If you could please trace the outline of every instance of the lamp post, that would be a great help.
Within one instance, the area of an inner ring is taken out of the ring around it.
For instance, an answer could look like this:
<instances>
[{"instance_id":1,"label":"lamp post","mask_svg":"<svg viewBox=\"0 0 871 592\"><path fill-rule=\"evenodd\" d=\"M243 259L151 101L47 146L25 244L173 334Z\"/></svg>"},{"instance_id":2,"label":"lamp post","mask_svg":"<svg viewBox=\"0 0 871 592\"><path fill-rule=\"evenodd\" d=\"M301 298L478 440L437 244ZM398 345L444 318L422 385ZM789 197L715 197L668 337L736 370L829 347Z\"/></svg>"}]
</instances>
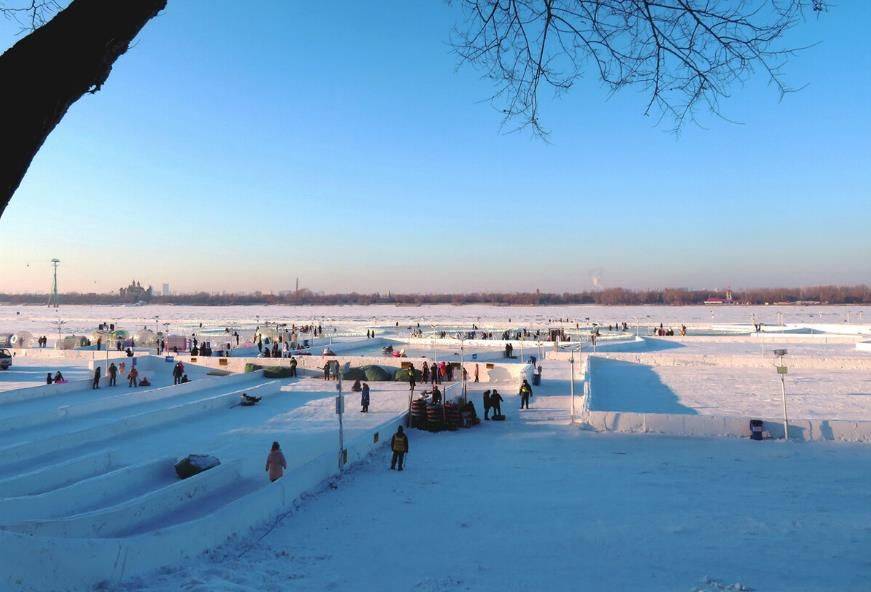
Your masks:
<instances>
[{"instance_id":1,"label":"lamp post","mask_svg":"<svg viewBox=\"0 0 871 592\"><path fill-rule=\"evenodd\" d=\"M344 397L342 391L342 370L337 370L337 377L336 388L338 392L336 399L336 414L338 415L339 435L339 444L338 469L341 474L345 459L343 427L344 401Z\"/></svg>"},{"instance_id":2,"label":"lamp post","mask_svg":"<svg viewBox=\"0 0 871 592\"><path fill-rule=\"evenodd\" d=\"M786 349L775 349L774 354L777 358L776 366L778 374L780 378L781 384L784 425L784 439L789 440L789 426L787 408L785 385L785 377L788 371L787 367L784 363L784 356L788 354Z\"/></svg>"},{"instance_id":3,"label":"lamp post","mask_svg":"<svg viewBox=\"0 0 871 592\"><path fill-rule=\"evenodd\" d=\"M571 349L570 361L571 369L570 392L570 421L573 425L575 412L574 410L575 390L574 388L575 384L574 359L574 349Z\"/></svg>"},{"instance_id":4,"label":"lamp post","mask_svg":"<svg viewBox=\"0 0 871 592\"><path fill-rule=\"evenodd\" d=\"M524 354L524 336L521 328L520 337L520 358L521 362L519 363L523 364L525 359Z\"/></svg>"},{"instance_id":5,"label":"lamp post","mask_svg":"<svg viewBox=\"0 0 871 592\"><path fill-rule=\"evenodd\" d=\"M461 371L462 394L464 405L467 401L466 388L466 373L464 363L464 337L461 332L461 346L460 350L461 364L460 373Z\"/></svg>"},{"instance_id":6,"label":"lamp post","mask_svg":"<svg viewBox=\"0 0 871 592\"><path fill-rule=\"evenodd\" d=\"M67 322L63 320L59 319L53 323L57 326L58 339L56 344L55 349L60 349L61 340L62 326Z\"/></svg>"},{"instance_id":7,"label":"lamp post","mask_svg":"<svg viewBox=\"0 0 871 592\"><path fill-rule=\"evenodd\" d=\"M155 315L154 319L155 321L155 341L156 353L159 357L160 353L159 326L159 315Z\"/></svg>"}]
</instances>

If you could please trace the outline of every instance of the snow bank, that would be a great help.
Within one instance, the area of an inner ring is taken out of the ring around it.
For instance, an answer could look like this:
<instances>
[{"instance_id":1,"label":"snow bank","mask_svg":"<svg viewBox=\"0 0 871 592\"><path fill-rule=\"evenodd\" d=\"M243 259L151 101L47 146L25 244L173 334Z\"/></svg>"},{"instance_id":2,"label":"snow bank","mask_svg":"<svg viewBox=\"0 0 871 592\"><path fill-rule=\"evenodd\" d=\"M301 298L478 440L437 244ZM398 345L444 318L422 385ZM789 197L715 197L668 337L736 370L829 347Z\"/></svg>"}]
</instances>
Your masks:
<instances>
[{"instance_id":1,"label":"snow bank","mask_svg":"<svg viewBox=\"0 0 871 592\"><path fill-rule=\"evenodd\" d=\"M0 396L0 405L7 404L60 395L91 389L92 385L92 380L84 380L70 381L65 383L27 387L3 392ZM100 382L101 386L105 386L107 382L105 379Z\"/></svg>"},{"instance_id":2,"label":"snow bank","mask_svg":"<svg viewBox=\"0 0 871 592\"><path fill-rule=\"evenodd\" d=\"M634 433L646 433L677 436L706 437L750 437L749 417L733 417L710 415L664 414L646 413L595 411L585 410L581 418L581 422L592 429L599 431ZM810 420L790 420L789 433L790 439L800 441L823 441L830 440L866 443L871 442L871 421L825 420L812 419ZM783 419L770 418L763 420L763 430L770 432L771 436L776 439L783 438Z\"/></svg>"},{"instance_id":3,"label":"snow bank","mask_svg":"<svg viewBox=\"0 0 871 592\"><path fill-rule=\"evenodd\" d=\"M764 427L774 438L782 438L784 434L782 418L761 418L757 416L698 414L691 409L674 412L648 412L605 409L609 397L601 392L601 379L596 375L605 373L604 364L614 360L616 356L592 354L585 359L584 401L581 416L581 424L598 431L641 433L650 433L679 436L712 437L750 437L749 419L763 419ZM871 442L871 421L841 420L817 418L790 420L789 437L794 440L805 441L835 440L853 442ZM640 367L645 367L643 363L636 362ZM648 385L638 385L643 390Z\"/></svg>"}]
</instances>

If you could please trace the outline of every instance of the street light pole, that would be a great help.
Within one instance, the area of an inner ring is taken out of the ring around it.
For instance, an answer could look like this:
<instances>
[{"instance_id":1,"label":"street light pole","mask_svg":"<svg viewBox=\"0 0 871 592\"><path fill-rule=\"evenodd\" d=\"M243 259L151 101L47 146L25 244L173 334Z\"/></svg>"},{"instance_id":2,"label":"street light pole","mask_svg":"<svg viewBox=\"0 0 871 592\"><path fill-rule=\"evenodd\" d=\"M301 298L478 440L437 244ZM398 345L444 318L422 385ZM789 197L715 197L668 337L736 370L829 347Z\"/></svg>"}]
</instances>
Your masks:
<instances>
[{"instance_id":1,"label":"street light pole","mask_svg":"<svg viewBox=\"0 0 871 592\"><path fill-rule=\"evenodd\" d=\"M343 425L344 399L342 391L342 371L338 369L336 388L338 392L336 399L336 412L338 416L339 432L339 444L338 467L339 472L343 471L344 459L344 444Z\"/></svg>"},{"instance_id":2,"label":"street light pole","mask_svg":"<svg viewBox=\"0 0 871 592\"><path fill-rule=\"evenodd\" d=\"M575 394L575 383L574 360L574 350L572 348L570 358L571 370L570 393L570 397L571 401L570 406L570 419L571 423L574 423L575 409L574 410Z\"/></svg>"},{"instance_id":3,"label":"street light pole","mask_svg":"<svg viewBox=\"0 0 871 592\"><path fill-rule=\"evenodd\" d=\"M787 367L783 362L783 358L787 353L787 349L777 349L774 353L778 359L777 370L780 378L781 384L782 400L784 424L784 440L789 440L789 425L787 407L785 385L785 377L788 371Z\"/></svg>"},{"instance_id":4,"label":"street light pole","mask_svg":"<svg viewBox=\"0 0 871 592\"><path fill-rule=\"evenodd\" d=\"M461 359L461 369L460 367L462 386L462 390L463 402L466 403L467 402L466 389L466 372L464 362L464 338L461 334L461 347L460 351Z\"/></svg>"}]
</instances>

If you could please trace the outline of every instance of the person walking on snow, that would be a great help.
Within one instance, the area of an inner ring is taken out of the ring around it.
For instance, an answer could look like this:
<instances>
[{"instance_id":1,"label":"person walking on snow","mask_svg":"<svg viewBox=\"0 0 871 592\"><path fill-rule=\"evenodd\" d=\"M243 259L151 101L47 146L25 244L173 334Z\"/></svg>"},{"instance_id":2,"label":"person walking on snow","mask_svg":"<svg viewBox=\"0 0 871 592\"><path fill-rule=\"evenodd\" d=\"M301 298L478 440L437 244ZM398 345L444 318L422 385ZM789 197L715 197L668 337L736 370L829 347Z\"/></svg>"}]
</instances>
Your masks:
<instances>
[{"instance_id":1,"label":"person walking on snow","mask_svg":"<svg viewBox=\"0 0 871 592\"><path fill-rule=\"evenodd\" d=\"M361 407L362 405L361 413L368 413L368 409L370 400L370 388L367 383L363 383L361 390Z\"/></svg>"},{"instance_id":2,"label":"person walking on snow","mask_svg":"<svg viewBox=\"0 0 871 592\"><path fill-rule=\"evenodd\" d=\"M183 368L181 362L177 362L173 369L172 373L173 377L173 384L175 385L180 384L183 373ZM132 374L132 369L131 372Z\"/></svg>"},{"instance_id":3,"label":"person walking on snow","mask_svg":"<svg viewBox=\"0 0 871 592\"><path fill-rule=\"evenodd\" d=\"M532 395L532 391L531 387L526 379L524 379L520 387L519 392L521 399L521 409L529 409L529 400Z\"/></svg>"},{"instance_id":4,"label":"person walking on snow","mask_svg":"<svg viewBox=\"0 0 871 592\"><path fill-rule=\"evenodd\" d=\"M391 442L392 457L390 469L396 471L398 463L398 470L402 472L403 468L404 456L408 453L409 449L408 439L404 431L402 426L398 426L397 431L392 437Z\"/></svg>"},{"instance_id":5,"label":"person walking on snow","mask_svg":"<svg viewBox=\"0 0 871 592\"><path fill-rule=\"evenodd\" d=\"M287 467L286 460L281 450L278 442L274 441L272 445L271 450L268 456L265 469L268 472L271 483L282 477L284 471Z\"/></svg>"},{"instance_id":6,"label":"person walking on snow","mask_svg":"<svg viewBox=\"0 0 871 592\"><path fill-rule=\"evenodd\" d=\"M290 370L290 377L294 377L298 376L296 371L298 362L297 361L295 357L291 356L289 364Z\"/></svg>"},{"instance_id":7,"label":"person walking on snow","mask_svg":"<svg viewBox=\"0 0 871 592\"><path fill-rule=\"evenodd\" d=\"M101 367L98 365L95 369L93 378L92 389L100 389L99 384L101 376Z\"/></svg>"},{"instance_id":8,"label":"person walking on snow","mask_svg":"<svg viewBox=\"0 0 871 592\"><path fill-rule=\"evenodd\" d=\"M113 361L108 368L109 386L116 387L116 380L118 369Z\"/></svg>"},{"instance_id":9,"label":"person walking on snow","mask_svg":"<svg viewBox=\"0 0 871 592\"><path fill-rule=\"evenodd\" d=\"M503 399L496 389L493 390L490 396L490 402L494 417L500 416L502 415L501 408L501 403Z\"/></svg>"},{"instance_id":10,"label":"person walking on snow","mask_svg":"<svg viewBox=\"0 0 871 592\"><path fill-rule=\"evenodd\" d=\"M484 418L485 420L489 420L489 415L491 408L491 392L489 389L484 391L483 396Z\"/></svg>"}]
</instances>

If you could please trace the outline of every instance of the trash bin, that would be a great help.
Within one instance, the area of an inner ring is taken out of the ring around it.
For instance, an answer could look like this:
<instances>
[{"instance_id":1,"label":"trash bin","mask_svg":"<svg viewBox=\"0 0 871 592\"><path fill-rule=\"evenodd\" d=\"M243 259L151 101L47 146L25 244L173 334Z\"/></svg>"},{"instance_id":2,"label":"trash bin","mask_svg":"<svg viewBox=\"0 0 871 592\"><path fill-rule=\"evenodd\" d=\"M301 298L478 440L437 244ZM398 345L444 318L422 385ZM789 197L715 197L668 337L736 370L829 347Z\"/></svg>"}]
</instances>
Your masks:
<instances>
[{"instance_id":1,"label":"trash bin","mask_svg":"<svg viewBox=\"0 0 871 592\"><path fill-rule=\"evenodd\" d=\"M751 439L756 440L763 440L763 420L754 419L750 421Z\"/></svg>"}]
</instances>

